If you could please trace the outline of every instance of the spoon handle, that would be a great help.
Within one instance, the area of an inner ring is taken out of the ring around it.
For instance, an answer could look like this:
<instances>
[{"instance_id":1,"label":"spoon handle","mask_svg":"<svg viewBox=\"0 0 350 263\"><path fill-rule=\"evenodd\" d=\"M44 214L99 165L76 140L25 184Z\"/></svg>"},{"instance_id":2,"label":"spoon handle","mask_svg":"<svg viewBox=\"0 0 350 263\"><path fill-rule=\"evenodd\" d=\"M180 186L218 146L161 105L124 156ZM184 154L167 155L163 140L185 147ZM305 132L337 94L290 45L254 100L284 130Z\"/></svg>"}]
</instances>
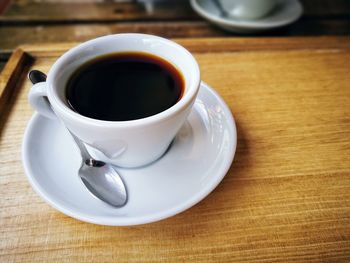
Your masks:
<instances>
[{"instance_id":1,"label":"spoon handle","mask_svg":"<svg viewBox=\"0 0 350 263\"><path fill-rule=\"evenodd\" d=\"M79 149L81 153L81 155L84 160L84 162L87 160L93 160L93 159L87 150L86 147L82 141L78 138L67 128L68 132L70 133ZM45 82L47 77L44 73L38 70L31 70L28 75L28 77L33 84L35 84L41 82ZM63 126L66 126L63 124L62 122Z\"/></svg>"},{"instance_id":2,"label":"spoon handle","mask_svg":"<svg viewBox=\"0 0 350 263\"><path fill-rule=\"evenodd\" d=\"M87 150L87 149L83 142L78 138L68 129L67 129L68 131L71 135L79 149L81 153L81 155L83 159L83 161L84 161L88 160L93 159Z\"/></svg>"}]
</instances>

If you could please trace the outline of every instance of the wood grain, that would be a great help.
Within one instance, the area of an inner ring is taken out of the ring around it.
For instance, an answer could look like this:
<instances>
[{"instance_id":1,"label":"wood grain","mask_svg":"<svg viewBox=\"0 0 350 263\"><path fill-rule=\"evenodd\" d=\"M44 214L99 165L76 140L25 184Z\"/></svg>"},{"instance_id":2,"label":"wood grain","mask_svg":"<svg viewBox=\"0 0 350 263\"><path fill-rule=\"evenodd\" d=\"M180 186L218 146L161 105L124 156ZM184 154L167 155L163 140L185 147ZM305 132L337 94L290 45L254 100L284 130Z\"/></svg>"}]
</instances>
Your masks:
<instances>
[{"instance_id":1,"label":"wood grain","mask_svg":"<svg viewBox=\"0 0 350 263\"><path fill-rule=\"evenodd\" d=\"M238 129L238 147L234 162L225 178L215 191L196 206L176 216L153 224L131 227L105 227L79 222L56 211L43 202L30 187L23 173L20 155L20 147L25 126L33 112L27 101L27 93L31 85L23 78L19 78L18 84L20 88L1 133L0 146L0 262L350 262L350 95L348 70L350 66L350 38L312 38L310 46L305 46L305 38L252 39L234 40L239 48L228 49L225 39L190 39L178 41L193 51L200 65L203 79L218 91L234 113ZM33 67L47 72L58 55L72 44L62 44L42 47L28 46L21 48L36 58Z\"/></svg>"}]
</instances>

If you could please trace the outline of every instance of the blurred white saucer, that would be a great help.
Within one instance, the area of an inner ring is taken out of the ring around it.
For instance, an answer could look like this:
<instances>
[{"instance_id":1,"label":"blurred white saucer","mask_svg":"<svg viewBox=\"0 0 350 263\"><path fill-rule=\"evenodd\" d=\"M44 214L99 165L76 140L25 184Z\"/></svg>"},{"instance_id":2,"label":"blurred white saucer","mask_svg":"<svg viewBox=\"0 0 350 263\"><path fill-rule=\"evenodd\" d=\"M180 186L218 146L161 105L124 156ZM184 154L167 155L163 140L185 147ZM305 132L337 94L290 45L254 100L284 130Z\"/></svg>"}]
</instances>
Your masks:
<instances>
[{"instance_id":1,"label":"blurred white saucer","mask_svg":"<svg viewBox=\"0 0 350 263\"><path fill-rule=\"evenodd\" d=\"M208 20L212 23L226 30L231 32L242 33L255 33L259 32L273 29L285 26L294 22L299 19L303 12L303 8L301 4L298 0L279 0L276 6L267 16L254 20L249 20L237 19L229 17L222 16L221 12L213 0L191 0L191 4L193 8L199 15Z\"/></svg>"}]
</instances>

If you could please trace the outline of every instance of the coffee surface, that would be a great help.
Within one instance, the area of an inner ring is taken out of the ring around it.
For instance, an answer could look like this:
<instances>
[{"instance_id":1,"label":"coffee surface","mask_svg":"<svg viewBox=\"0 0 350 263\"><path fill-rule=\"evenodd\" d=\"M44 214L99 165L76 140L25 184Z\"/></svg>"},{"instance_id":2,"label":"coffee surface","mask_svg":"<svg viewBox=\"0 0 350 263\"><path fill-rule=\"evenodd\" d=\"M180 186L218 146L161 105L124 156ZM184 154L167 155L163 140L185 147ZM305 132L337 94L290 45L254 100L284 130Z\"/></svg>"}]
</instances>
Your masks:
<instances>
[{"instance_id":1,"label":"coffee surface","mask_svg":"<svg viewBox=\"0 0 350 263\"><path fill-rule=\"evenodd\" d=\"M181 98L184 88L184 81L180 72L170 63L163 59L153 55L145 53L133 52L126 53L114 53L98 57L85 63L72 74L67 83L66 96L68 103L73 110L84 116L95 119L111 121L123 121L140 119L154 115L163 111L171 107Z\"/></svg>"}]
</instances>

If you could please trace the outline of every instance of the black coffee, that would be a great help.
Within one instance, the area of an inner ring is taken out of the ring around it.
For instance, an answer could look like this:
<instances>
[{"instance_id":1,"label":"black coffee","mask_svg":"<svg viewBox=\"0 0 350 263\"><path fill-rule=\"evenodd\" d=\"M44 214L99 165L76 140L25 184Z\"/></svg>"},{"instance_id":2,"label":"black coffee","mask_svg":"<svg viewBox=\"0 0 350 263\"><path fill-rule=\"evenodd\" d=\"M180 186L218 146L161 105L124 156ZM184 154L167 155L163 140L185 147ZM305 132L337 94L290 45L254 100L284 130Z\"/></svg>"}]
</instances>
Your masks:
<instances>
[{"instance_id":1,"label":"black coffee","mask_svg":"<svg viewBox=\"0 0 350 263\"><path fill-rule=\"evenodd\" d=\"M182 76L178 70L171 64L163 59L146 53L131 52L129 53L114 53L98 57L86 63L73 73L68 82L66 92L66 96L69 104L75 111L84 116L100 120L115 121L124 121L144 118L161 112L171 107L181 98L184 88L184 81Z\"/></svg>"}]
</instances>

